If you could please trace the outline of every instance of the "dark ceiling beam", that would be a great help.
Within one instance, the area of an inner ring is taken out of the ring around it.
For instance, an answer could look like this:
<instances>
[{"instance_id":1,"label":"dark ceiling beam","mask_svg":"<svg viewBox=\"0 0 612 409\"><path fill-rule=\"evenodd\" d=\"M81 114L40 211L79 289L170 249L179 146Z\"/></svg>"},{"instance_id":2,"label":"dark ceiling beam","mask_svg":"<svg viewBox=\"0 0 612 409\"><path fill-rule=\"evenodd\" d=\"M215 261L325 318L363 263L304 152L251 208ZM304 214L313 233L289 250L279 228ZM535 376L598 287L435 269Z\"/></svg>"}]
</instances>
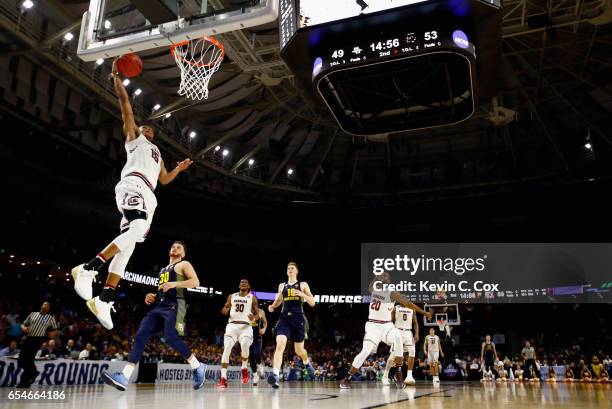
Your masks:
<instances>
[{"instance_id":1,"label":"dark ceiling beam","mask_svg":"<svg viewBox=\"0 0 612 409\"><path fill-rule=\"evenodd\" d=\"M239 125L232 130L225 132L224 131L224 135L213 142L209 143L206 147L199 151L195 156L197 157L201 157L218 145L222 144L235 136L242 127ZM276 121L280 120L276 117L263 121L259 122L250 128L250 130L258 129L272 123L278 122ZM262 118L268 115L278 108L276 104L268 106L270 107L264 111Z\"/></svg>"},{"instance_id":2,"label":"dark ceiling beam","mask_svg":"<svg viewBox=\"0 0 612 409\"><path fill-rule=\"evenodd\" d=\"M339 128L335 128L333 133L329 140L328 144L325 151L323 155L320 159L318 164L315 168L309 182L308 187L311 188L314 184L318 175L319 175L323 165L327 158L332 148L337 135L339 131Z\"/></svg>"},{"instance_id":3,"label":"dark ceiling beam","mask_svg":"<svg viewBox=\"0 0 612 409\"><path fill-rule=\"evenodd\" d=\"M280 171L284 169L285 167L301 148L306 140L310 132L306 132L301 139L298 144L297 148L294 149L291 154L285 156L285 157L277 167L273 173L268 180L268 184L273 184Z\"/></svg>"},{"instance_id":4,"label":"dark ceiling beam","mask_svg":"<svg viewBox=\"0 0 612 409\"><path fill-rule=\"evenodd\" d=\"M255 110L259 108L264 108L270 105L271 101L267 100L264 100L259 102L247 105L236 107L223 108L221 109L210 111L193 111L186 115L186 118L190 119L197 116L207 115L224 115L231 114L239 112L246 110ZM292 96L284 96L281 100L282 103L287 103L295 96L291 95Z\"/></svg>"}]
</instances>

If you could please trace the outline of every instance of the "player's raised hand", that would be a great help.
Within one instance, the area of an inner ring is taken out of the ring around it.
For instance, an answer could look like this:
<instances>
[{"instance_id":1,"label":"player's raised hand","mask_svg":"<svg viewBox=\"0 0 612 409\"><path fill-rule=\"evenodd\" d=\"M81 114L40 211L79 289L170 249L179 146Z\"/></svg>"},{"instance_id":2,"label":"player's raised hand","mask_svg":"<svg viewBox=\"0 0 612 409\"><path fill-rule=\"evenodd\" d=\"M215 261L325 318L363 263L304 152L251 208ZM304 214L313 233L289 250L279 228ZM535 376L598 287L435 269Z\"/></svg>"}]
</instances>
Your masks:
<instances>
[{"instance_id":1,"label":"player's raised hand","mask_svg":"<svg viewBox=\"0 0 612 409\"><path fill-rule=\"evenodd\" d=\"M268 311L271 313L273 313L275 309L272 305L269 305L268 307Z\"/></svg>"},{"instance_id":2,"label":"player's raised hand","mask_svg":"<svg viewBox=\"0 0 612 409\"><path fill-rule=\"evenodd\" d=\"M118 75L117 62L119 60L120 56L118 56L113 59L112 68L112 74L114 75Z\"/></svg>"},{"instance_id":3,"label":"player's raised hand","mask_svg":"<svg viewBox=\"0 0 612 409\"><path fill-rule=\"evenodd\" d=\"M150 293L148 293L145 298L145 304L148 305L153 304L151 303L155 302L156 296L156 294Z\"/></svg>"},{"instance_id":4,"label":"player's raised hand","mask_svg":"<svg viewBox=\"0 0 612 409\"><path fill-rule=\"evenodd\" d=\"M167 282L158 287L164 292L166 292L173 288L174 288L177 286L177 282Z\"/></svg>"},{"instance_id":5,"label":"player's raised hand","mask_svg":"<svg viewBox=\"0 0 612 409\"><path fill-rule=\"evenodd\" d=\"M184 160L180 162L177 162L176 169L179 171L183 171L189 168L193 162L192 160L187 158L187 159Z\"/></svg>"},{"instance_id":6,"label":"player's raised hand","mask_svg":"<svg viewBox=\"0 0 612 409\"><path fill-rule=\"evenodd\" d=\"M429 319L432 318L433 314L431 311L427 311L429 312L426 312L425 316Z\"/></svg>"}]
</instances>

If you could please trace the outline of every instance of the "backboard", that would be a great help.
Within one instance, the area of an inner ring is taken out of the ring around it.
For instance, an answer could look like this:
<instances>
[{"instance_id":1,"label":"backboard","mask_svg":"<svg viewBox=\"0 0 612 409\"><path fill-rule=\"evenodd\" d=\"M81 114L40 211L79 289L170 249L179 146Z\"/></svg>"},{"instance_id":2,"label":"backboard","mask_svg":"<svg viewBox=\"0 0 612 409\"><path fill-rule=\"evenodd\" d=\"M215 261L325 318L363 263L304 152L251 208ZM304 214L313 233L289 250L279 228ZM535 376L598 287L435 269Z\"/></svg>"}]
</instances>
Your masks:
<instances>
[{"instance_id":1,"label":"backboard","mask_svg":"<svg viewBox=\"0 0 612 409\"><path fill-rule=\"evenodd\" d=\"M161 47L167 47L186 40L262 25L276 20L278 16L278 0L90 0L89 9L83 16L77 54L85 61L93 61L99 58L108 58L131 52L138 52Z\"/></svg>"},{"instance_id":2,"label":"backboard","mask_svg":"<svg viewBox=\"0 0 612 409\"><path fill-rule=\"evenodd\" d=\"M424 304L424 311L431 311L433 314L431 320L424 316L423 318L424 326L431 327L438 326L436 319L441 318L444 314L446 317L446 321L445 325L450 327L453 326L457 326L461 324L461 321L459 313L458 304Z\"/></svg>"}]
</instances>

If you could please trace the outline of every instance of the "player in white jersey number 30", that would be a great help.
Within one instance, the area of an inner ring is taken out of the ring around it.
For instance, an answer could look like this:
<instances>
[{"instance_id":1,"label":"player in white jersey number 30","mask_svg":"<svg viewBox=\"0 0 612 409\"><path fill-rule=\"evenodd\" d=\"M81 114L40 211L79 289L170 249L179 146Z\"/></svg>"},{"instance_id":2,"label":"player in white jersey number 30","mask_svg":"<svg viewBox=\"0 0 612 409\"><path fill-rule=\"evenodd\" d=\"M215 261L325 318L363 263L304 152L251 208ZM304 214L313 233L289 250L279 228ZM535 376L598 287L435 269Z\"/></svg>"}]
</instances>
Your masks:
<instances>
[{"instance_id":1,"label":"player in white jersey number 30","mask_svg":"<svg viewBox=\"0 0 612 409\"><path fill-rule=\"evenodd\" d=\"M121 173L121 179L115 188L116 202L117 207L122 216L120 227L121 233L91 260L72 269L75 291L85 300L88 307L106 329L112 329L111 309L114 310L113 305L114 292L124 273L127 264L135 248L136 243L143 242L150 228L157 203L154 191L158 182L164 185L174 180L179 173L187 169L193 162L189 159L182 160L170 173L166 169L159 150L152 142L154 135L154 128L148 125L137 126L127 92L118 73L115 59L113 63L112 74L121 109L127 161ZM111 260L105 285L100 295L92 299L92 284L99 270L109 260Z\"/></svg>"}]
</instances>

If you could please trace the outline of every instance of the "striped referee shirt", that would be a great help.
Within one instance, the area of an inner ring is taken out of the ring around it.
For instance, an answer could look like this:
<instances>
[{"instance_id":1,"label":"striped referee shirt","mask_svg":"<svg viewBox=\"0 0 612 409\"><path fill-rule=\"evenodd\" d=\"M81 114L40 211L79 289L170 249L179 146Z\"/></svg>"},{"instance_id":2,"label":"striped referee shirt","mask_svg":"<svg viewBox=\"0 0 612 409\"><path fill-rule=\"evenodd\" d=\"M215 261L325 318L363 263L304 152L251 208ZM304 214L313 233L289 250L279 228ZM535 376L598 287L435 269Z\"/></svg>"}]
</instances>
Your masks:
<instances>
[{"instance_id":1,"label":"striped referee shirt","mask_svg":"<svg viewBox=\"0 0 612 409\"><path fill-rule=\"evenodd\" d=\"M23 324L25 326L31 328L27 335L31 337L42 337L47 336L48 331L57 329L57 324L55 319L50 313L44 314L39 313L41 312L31 312L26 319Z\"/></svg>"}]
</instances>

